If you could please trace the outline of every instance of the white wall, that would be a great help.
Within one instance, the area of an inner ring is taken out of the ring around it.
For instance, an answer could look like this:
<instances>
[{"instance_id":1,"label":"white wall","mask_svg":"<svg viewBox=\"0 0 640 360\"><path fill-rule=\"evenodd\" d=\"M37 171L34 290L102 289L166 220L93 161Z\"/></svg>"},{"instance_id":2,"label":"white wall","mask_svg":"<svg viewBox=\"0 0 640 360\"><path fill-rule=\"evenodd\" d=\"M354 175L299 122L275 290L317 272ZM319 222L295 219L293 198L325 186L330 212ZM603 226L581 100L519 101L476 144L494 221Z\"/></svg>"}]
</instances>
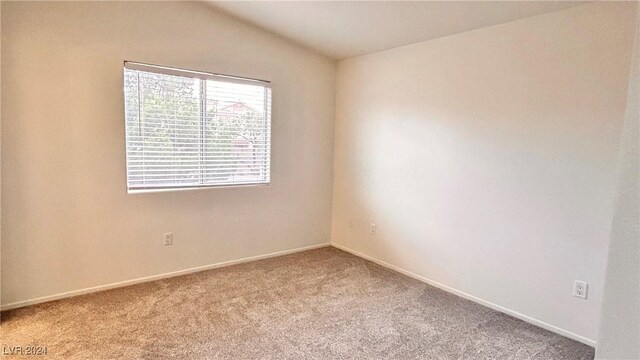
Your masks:
<instances>
[{"instance_id":1,"label":"white wall","mask_svg":"<svg viewBox=\"0 0 640 360\"><path fill-rule=\"evenodd\" d=\"M2 304L6 305L53 294L236 259L328 242L330 238L335 62L221 14L202 4L182 2L69 2L61 3L2 2ZM123 59L269 80L273 81L272 173L270 186L126 195L123 101ZM162 233L173 231L175 246L162 247Z\"/></svg>"},{"instance_id":2,"label":"white wall","mask_svg":"<svg viewBox=\"0 0 640 360\"><path fill-rule=\"evenodd\" d=\"M639 128L640 118L640 63L639 59L640 9L636 9L636 38L630 76L625 120L623 129L617 197L612 233L609 249L601 318L596 355L596 359L640 359L640 172L639 167L640 161Z\"/></svg>"},{"instance_id":3,"label":"white wall","mask_svg":"<svg viewBox=\"0 0 640 360\"><path fill-rule=\"evenodd\" d=\"M592 345L597 333L608 241L611 227L618 144L624 110L633 32L633 3L595 3L339 62L337 86L332 239L334 243L550 325ZM570 296L574 279L590 282L589 300L583 300ZM377 236L368 235L369 222L378 224Z\"/></svg>"}]
</instances>

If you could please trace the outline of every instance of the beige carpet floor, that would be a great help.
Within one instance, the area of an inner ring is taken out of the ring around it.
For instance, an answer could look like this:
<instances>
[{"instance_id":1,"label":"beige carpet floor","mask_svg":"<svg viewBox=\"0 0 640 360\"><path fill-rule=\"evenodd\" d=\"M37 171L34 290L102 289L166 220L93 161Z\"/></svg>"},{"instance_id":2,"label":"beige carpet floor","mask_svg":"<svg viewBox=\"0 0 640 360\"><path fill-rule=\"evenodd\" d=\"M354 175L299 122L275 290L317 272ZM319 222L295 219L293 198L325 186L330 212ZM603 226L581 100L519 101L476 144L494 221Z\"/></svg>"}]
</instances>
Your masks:
<instances>
[{"instance_id":1,"label":"beige carpet floor","mask_svg":"<svg viewBox=\"0 0 640 360\"><path fill-rule=\"evenodd\" d=\"M320 249L87 295L4 312L1 321L2 346L35 345L47 346L48 358L101 359L476 359L593 359L593 348L468 301L334 248Z\"/></svg>"}]
</instances>

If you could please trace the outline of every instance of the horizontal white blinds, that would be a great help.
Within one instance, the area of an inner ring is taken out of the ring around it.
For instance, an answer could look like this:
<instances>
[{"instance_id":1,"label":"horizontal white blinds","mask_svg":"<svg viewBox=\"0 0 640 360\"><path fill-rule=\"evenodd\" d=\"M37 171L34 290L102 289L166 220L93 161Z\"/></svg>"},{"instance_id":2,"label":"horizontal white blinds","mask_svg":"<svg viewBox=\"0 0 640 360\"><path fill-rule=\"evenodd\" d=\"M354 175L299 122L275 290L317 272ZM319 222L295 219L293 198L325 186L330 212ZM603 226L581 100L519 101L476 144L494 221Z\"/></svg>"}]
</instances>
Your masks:
<instances>
[{"instance_id":1,"label":"horizontal white blinds","mask_svg":"<svg viewBox=\"0 0 640 360\"><path fill-rule=\"evenodd\" d=\"M158 189L181 188L270 183L270 134L271 90L268 82L193 72L126 62L124 71L127 167L127 182L129 191Z\"/></svg>"}]
</instances>

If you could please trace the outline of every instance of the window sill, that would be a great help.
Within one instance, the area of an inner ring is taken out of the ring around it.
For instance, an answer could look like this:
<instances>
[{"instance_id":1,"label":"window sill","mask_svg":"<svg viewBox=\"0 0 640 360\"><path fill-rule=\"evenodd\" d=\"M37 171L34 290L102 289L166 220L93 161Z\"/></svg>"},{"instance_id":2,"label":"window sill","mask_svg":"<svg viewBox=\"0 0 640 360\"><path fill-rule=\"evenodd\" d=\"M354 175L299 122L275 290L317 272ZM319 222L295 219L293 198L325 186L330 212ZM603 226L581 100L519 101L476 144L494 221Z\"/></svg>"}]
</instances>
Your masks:
<instances>
[{"instance_id":1,"label":"window sill","mask_svg":"<svg viewBox=\"0 0 640 360\"><path fill-rule=\"evenodd\" d=\"M241 184L219 185L190 186L188 187L161 188L127 189L127 194L131 195L142 194L159 193L170 192L183 191L200 190L223 189L241 188L254 187L270 187L270 182L266 183L253 183Z\"/></svg>"}]
</instances>

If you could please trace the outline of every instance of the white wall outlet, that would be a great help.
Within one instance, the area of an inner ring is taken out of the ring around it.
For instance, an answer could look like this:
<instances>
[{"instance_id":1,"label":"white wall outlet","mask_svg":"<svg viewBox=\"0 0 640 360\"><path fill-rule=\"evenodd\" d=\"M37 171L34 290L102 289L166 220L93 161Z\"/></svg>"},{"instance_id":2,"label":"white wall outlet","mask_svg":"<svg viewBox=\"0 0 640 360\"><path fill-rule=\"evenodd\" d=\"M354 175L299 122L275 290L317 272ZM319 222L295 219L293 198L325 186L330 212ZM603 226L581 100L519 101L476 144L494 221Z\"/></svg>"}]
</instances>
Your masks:
<instances>
[{"instance_id":1,"label":"white wall outlet","mask_svg":"<svg viewBox=\"0 0 640 360\"><path fill-rule=\"evenodd\" d=\"M164 233L163 236L163 240L164 246L168 246L173 245L173 234L169 232L170 233Z\"/></svg>"},{"instance_id":2,"label":"white wall outlet","mask_svg":"<svg viewBox=\"0 0 640 360\"><path fill-rule=\"evenodd\" d=\"M576 280L575 282L574 280L573 295L575 297L581 298L583 299L587 299L588 287L588 283L581 281Z\"/></svg>"},{"instance_id":3,"label":"white wall outlet","mask_svg":"<svg viewBox=\"0 0 640 360\"><path fill-rule=\"evenodd\" d=\"M376 235L377 231L377 227L375 223L371 223L369 229L370 236L371 235Z\"/></svg>"}]
</instances>

